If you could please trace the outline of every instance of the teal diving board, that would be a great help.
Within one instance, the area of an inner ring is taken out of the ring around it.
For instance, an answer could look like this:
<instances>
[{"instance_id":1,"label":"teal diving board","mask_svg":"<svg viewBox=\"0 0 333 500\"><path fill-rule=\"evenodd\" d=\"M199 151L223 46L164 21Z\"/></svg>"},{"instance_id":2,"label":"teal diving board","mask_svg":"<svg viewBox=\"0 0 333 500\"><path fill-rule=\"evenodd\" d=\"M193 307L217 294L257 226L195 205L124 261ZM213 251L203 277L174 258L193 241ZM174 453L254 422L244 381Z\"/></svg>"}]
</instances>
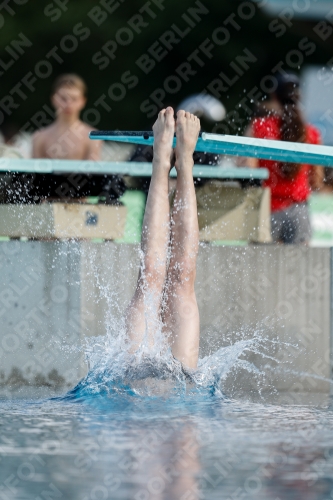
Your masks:
<instances>
[{"instance_id":1,"label":"teal diving board","mask_svg":"<svg viewBox=\"0 0 333 500\"><path fill-rule=\"evenodd\" d=\"M73 173L89 175L126 175L136 177L151 177L152 171L152 164L144 162L122 162L92 161L86 160L82 161L72 160L36 159L0 158L0 172L9 173L23 173L63 175ZM269 174L267 169L236 168L234 167L227 168L223 167L203 165L195 165L193 169L193 177L198 178L231 179L256 180L264 180L268 178ZM171 171L171 177L176 177L177 172L173 168Z\"/></svg>"},{"instance_id":2,"label":"teal diving board","mask_svg":"<svg viewBox=\"0 0 333 500\"><path fill-rule=\"evenodd\" d=\"M333 147L283 141L252 138L248 137L213 134L203 132L199 136L195 150L200 152L258 158L279 161L317 165L321 165L329 167L333 167ZM137 131L92 131L89 135L90 139L98 139L152 146L154 142L153 132ZM176 138L174 138L173 147L176 143Z\"/></svg>"}]
</instances>

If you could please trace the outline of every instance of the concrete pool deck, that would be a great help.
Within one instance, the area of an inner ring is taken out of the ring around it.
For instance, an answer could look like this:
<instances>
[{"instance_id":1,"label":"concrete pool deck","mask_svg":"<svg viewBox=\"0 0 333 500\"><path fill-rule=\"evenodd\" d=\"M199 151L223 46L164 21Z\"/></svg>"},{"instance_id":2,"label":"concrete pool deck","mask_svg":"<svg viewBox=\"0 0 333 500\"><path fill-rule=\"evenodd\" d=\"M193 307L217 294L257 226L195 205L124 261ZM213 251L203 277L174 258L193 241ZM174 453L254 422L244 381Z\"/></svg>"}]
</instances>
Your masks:
<instances>
[{"instance_id":1,"label":"concrete pool deck","mask_svg":"<svg viewBox=\"0 0 333 500\"><path fill-rule=\"evenodd\" d=\"M218 349L242 340L256 338L255 345L240 359L254 364L242 367L240 362L228 375L225 386L235 393L240 388L250 391L258 387L283 391L314 392L322 393L329 392L331 373L331 356L332 318L331 303L332 263L330 248L308 248L300 246L278 246L270 245L237 247L200 244L196 285L201 319L201 356L211 354ZM89 242L21 241L0 242L0 264L1 270L0 293L1 338L0 351L0 386L3 391L28 386L68 389L85 374L87 369L81 347L86 337L105 335L108 325L115 328L133 292L138 270L138 246L113 242L95 243Z\"/></svg>"}]
</instances>

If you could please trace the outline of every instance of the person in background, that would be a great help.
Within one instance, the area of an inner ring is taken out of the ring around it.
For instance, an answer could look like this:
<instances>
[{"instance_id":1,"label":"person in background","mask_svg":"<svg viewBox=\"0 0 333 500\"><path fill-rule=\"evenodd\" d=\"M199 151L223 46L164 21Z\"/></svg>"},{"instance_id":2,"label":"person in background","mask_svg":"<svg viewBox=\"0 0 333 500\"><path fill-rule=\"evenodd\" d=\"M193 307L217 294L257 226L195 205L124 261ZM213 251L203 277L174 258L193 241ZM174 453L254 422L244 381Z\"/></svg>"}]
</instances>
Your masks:
<instances>
[{"instance_id":1,"label":"person in background","mask_svg":"<svg viewBox=\"0 0 333 500\"><path fill-rule=\"evenodd\" d=\"M51 101L56 113L56 119L52 124L34 133L32 140L32 154L33 158L67 159L74 160L93 160L97 161L100 159L101 141L91 141L89 138L89 133L93 128L80 120L80 112L85 108L87 90L86 85L82 78L75 74L63 74L56 79L53 86L51 94Z\"/></svg>"},{"instance_id":2,"label":"person in background","mask_svg":"<svg viewBox=\"0 0 333 500\"><path fill-rule=\"evenodd\" d=\"M271 188L271 231L273 241L283 243L296 243L308 244L311 238L311 229L308 206L308 201L311 191L321 189L324 182L324 169L320 166L313 166L296 163L286 163L268 160L260 160L252 158L247 160L247 166L268 168L269 172L269 177L262 186ZM245 135L263 139L271 139L312 144L321 144L320 132L313 126L305 123L299 104L300 97L299 80L297 76L292 74L285 74L278 77L276 89L269 102L258 107L258 111L247 130Z\"/></svg>"}]
</instances>

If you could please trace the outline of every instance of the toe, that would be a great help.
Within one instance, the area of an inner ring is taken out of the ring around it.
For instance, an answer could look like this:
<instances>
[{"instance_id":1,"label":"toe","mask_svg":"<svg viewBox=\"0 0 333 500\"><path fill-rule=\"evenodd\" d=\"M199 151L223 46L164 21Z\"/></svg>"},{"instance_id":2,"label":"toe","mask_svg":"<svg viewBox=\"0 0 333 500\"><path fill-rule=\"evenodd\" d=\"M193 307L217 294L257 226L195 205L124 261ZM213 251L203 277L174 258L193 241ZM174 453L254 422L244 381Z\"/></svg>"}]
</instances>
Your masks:
<instances>
[{"instance_id":1,"label":"toe","mask_svg":"<svg viewBox=\"0 0 333 500\"><path fill-rule=\"evenodd\" d=\"M173 108L169 107L168 107L165 112L165 116L166 120L169 124L172 123L174 123L174 112Z\"/></svg>"},{"instance_id":2,"label":"toe","mask_svg":"<svg viewBox=\"0 0 333 500\"><path fill-rule=\"evenodd\" d=\"M179 110L177 113L177 119L181 119L185 117L185 111L183 110Z\"/></svg>"}]
</instances>

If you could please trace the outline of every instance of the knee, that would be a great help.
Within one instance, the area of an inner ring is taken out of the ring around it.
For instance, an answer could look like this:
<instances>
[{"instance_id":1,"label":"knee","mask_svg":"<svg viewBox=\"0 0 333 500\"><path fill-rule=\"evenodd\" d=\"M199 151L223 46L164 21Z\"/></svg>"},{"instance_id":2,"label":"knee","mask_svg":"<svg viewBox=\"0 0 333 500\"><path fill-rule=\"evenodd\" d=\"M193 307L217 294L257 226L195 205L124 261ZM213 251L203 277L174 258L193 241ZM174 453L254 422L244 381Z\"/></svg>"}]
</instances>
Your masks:
<instances>
[{"instance_id":1,"label":"knee","mask_svg":"<svg viewBox=\"0 0 333 500\"><path fill-rule=\"evenodd\" d=\"M152 264L149 262L145 262L142 268L141 274L141 278L144 282L149 288L162 288L164 284L166 272L165 265L160 264L156 263Z\"/></svg>"},{"instance_id":2,"label":"knee","mask_svg":"<svg viewBox=\"0 0 333 500\"><path fill-rule=\"evenodd\" d=\"M196 274L196 266L194 260L190 259L183 259L181 264L177 263L170 268L169 269L169 279L173 284L192 289L194 285Z\"/></svg>"}]
</instances>

